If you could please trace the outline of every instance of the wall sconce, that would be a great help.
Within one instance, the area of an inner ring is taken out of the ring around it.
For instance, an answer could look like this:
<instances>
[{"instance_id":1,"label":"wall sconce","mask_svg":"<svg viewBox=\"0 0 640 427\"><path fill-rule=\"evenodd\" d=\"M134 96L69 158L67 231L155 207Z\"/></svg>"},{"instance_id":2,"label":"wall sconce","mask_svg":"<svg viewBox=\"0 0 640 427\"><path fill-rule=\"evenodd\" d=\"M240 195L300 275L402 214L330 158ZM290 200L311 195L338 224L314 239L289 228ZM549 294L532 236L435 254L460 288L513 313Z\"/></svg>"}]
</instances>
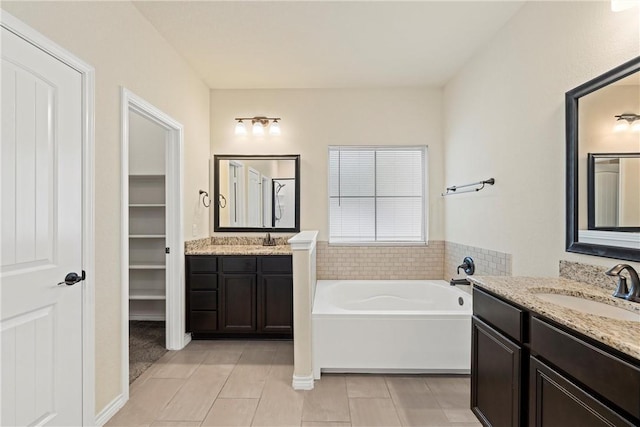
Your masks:
<instances>
[{"instance_id":1,"label":"wall sconce","mask_svg":"<svg viewBox=\"0 0 640 427\"><path fill-rule=\"evenodd\" d=\"M280 123L279 125L280 118L273 118L261 116L256 116L249 118L235 118L236 122L235 133L237 135L247 135L247 129L244 120L251 120L252 134L259 136L264 135L264 129L269 126L269 134L273 136L277 136L281 134Z\"/></svg>"},{"instance_id":2,"label":"wall sconce","mask_svg":"<svg viewBox=\"0 0 640 427\"><path fill-rule=\"evenodd\" d=\"M614 132L620 132L625 131L630 129L634 132L640 132L640 115L631 113L624 113L624 114L613 116L617 118L613 128Z\"/></svg>"}]
</instances>

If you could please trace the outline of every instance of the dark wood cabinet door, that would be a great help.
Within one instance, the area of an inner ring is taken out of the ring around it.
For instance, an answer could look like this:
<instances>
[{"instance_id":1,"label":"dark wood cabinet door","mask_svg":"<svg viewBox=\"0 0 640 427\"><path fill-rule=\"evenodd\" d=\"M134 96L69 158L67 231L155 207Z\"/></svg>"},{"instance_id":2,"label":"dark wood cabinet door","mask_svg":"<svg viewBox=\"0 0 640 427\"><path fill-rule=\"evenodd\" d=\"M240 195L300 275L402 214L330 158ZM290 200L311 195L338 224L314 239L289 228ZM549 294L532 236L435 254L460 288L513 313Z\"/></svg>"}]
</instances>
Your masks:
<instances>
[{"instance_id":1,"label":"dark wood cabinet door","mask_svg":"<svg viewBox=\"0 0 640 427\"><path fill-rule=\"evenodd\" d=\"M471 406L473 411L485 425L490 425L494 427L504 427L519 426L521 422L521 347L512 342L475 316L472 321L472 353Z\"/></svg>"},{"instance_id":2,"label":"dark wood cabinet door","mask_svg":"<svg viewBox=\"0 0 640 427\"><path fill-rule=\"evenodd\" d=\"M529 425L533 427L557 427L576 426L585 427L608 426L633 426L633 423L624 419L548 366L532 356L530 362L530 392Z\"/></svg>"},{"instance_id":3,"label":"dark wood cabinet door","mask_svg":"<svg viewBox=\"0 0 640 427\"><path fill-rule=\"evenodd\" d=\"M220 317L221 321L220 330L228 332L251 332L256 331L256 274L221 274L221 294Z\"/></svg>"},{"instance_id":4,"label":"dark wood cabinet door","mask_svg":"<svg viewBox=\"0 0 640 427\"><path fill-rule=\"evenodd\" d=\"M292 333L293 329L293 280L291 275L281 274L283 275L262 275L258 294L259 302L258 308L259 324L259 328L261 332L284 333Z\"/></svg>"}]
</instances>

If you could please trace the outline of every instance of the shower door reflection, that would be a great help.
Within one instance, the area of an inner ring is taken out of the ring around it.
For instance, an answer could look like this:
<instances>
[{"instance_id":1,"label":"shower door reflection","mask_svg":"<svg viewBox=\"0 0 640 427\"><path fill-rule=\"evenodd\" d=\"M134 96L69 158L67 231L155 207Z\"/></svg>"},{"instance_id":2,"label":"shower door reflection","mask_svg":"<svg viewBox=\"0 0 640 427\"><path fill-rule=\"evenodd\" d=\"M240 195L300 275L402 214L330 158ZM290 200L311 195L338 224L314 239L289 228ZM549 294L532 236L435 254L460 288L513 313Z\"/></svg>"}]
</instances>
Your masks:
<instances>
[{"instance_id":1,"label":"shower door reflection","mask_svg":"<svg viewBox=\"0 0 640 427\"><path fill-rule=\"evenodd\" d=\"M273 187L272 192L273 196L272 205L273 209L272 214L273 221L271 226L279 228L292 228L295 224L295 193L294 189L295 185L295 178L274 178L272 181Z\"/></svg>"}]
</instances>

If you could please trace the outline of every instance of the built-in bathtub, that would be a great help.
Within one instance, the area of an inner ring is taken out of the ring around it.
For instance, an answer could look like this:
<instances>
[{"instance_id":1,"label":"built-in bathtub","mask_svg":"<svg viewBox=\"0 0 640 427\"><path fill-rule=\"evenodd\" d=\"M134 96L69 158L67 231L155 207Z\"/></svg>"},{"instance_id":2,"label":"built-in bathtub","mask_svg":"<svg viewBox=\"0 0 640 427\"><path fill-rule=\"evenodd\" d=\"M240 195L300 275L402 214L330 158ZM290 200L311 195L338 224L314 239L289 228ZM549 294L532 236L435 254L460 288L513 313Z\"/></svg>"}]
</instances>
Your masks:
<instances>
[{"instance_id":1,"label":"built-in bathtub","mask_svg":"<svg viewBox=\"0 0 640 427\"><path fill-rule=\"evenodd\" d=\"M443 281L433 280L382 281L344 280L321 280L317 282L312 315L312 336L314 376L317 380L322 372L450 373L461 374L470 373L472 299L470 294Z\"/></svg>"}]
</instances>

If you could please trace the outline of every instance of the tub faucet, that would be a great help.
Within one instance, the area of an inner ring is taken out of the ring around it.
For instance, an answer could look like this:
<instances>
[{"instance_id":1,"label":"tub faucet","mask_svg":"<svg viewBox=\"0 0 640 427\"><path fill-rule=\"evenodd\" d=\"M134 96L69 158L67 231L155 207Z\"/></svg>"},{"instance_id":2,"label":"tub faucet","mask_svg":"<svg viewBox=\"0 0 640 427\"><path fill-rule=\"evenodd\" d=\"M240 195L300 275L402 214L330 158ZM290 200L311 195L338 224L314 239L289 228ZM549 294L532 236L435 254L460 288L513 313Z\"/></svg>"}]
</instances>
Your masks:
<instances>
[{"instance_id":1,"label":"tub faucet","mask_svg":"<svg viewBox=\"0 0 640 427\"><path fill-rule=\"evenodd\" d=\"M621 298L631 301L640 303L640 278L634 268L627 264L617 264L605 273L609 276L618 277L618 281L617 288L613 295L614 297ZM623 270L627 270L631 284L629 289L627 289L627 278L621 275Z\"/></svg>"},{"instance_id":2,"label":"tub faucet","mask_svg":"<svg viewBox=\"0 0 640 427\"><path fill-rule=\"evenodd\" d=\"M460 269L462 268L464 272L468 275L473 275L475 271L475 265L473 259L468 256L463 259L463 263L457 267L457 274L460 274Z\"/></svg>"}]
</instances>

